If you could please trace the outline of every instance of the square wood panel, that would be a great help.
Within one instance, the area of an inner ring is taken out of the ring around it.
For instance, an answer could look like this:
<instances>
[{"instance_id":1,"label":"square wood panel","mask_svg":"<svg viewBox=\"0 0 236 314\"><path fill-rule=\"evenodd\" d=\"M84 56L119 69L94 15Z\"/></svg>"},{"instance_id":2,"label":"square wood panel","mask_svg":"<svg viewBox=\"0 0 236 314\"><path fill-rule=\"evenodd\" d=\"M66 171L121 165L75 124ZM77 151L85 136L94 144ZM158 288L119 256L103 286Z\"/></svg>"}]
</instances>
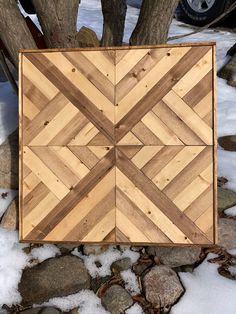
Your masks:
<instances>
[{"instance_id":1,"label":"square wood panel","mask_svg":"<svg viewBox=\"0 0 236 314\"><path fill-rule=\"evenodd\" d=\"M93 50L89 49L28 51L21 52L20 57L20 235L21 241L38 242L124 243L180 245L198 244L207 245L216 243L216 211L215 104L214 94L215 74L215 47L212 43L197 44L173 45L102 49Z\"/></svg>"}]
</instances>

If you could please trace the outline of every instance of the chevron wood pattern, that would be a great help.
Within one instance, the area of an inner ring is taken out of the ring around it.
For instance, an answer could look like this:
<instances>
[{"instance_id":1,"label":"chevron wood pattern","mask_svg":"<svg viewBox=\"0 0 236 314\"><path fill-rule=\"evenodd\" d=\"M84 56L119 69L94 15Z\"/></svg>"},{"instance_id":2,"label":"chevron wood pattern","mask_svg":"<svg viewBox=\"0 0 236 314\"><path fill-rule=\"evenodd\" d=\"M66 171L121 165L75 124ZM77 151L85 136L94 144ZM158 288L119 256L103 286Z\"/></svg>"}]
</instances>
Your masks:
<instances>
[{"instance_id":1,"label":"chevron wood pattern","mask_svg":"<svg viewBox=\"0 0 236 314\"><path fill-rule=\"evenodd\" d=\"M214 45L210 43L193 44L114 48L30 51L22 51L20 57L20 186L20 237L22 241L33 242L120 243L175 245L189 245L196 244L207 245L216 243L216 161L214 73Z\"/></svg>"}]
</instances>

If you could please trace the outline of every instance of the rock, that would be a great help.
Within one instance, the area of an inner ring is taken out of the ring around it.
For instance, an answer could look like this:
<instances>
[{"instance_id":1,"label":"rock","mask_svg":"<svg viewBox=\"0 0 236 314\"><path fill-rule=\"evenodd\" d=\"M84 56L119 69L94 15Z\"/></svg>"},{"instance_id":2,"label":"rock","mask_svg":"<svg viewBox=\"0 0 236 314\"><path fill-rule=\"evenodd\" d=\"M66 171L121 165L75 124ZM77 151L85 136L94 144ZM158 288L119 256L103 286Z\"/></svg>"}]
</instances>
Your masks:
<instances>
[{"instance_id":1,"label":"rock","mask_svg":"<svg viewBox=\"0 0 236 314\"><path fill-rule=\"evenodd\" d=\"M236 86L236 70L235 72L236 64L236 54L234 54L224 66L218 71L217 76L218 76L226 80L228 84L234 87Z\"/></svg>"},{"instance_id":2,"label":"rock","mask_svg":"<svg viewBox=\"0 0 236 314\"><path fill-rule=\"evenodd\" d=\"M85 255L98 255L104 252L108 249L108 246L104 245L105 246L93 245L84 245L83 251Z\"/></svg>"},{"instance_id":3,"label":"rock","mask_svg":"<svg viewBox=\"0 0 236 314\"><path fill-rule=\"evenodd\" d=\"M0 226L7 229L12 230L17 230L19 225L18 212L19 208L18 195L11 203L7 209L1 221Z\"/></svg>"},{"instance_id":4,"label":"rock","mask_svg":"<svg viewBox=\"0 0 236 314\"><path fill-rule=\"evenodd\" d=\"M173 268L178 267L184 265L189 265L193 264L199 260L201 249L200 247L148 247L147 250L148 254L156 256L155 257L155 261L159 261L159 263L166 265Z\"/></svg>"},{"instance_id":5,"label":"rock","mask_svg":"<svg viewBox=\"0 0 236 314\"><path fill-rule=\"evenodd\" d=\"M124 311L128 308L132 306L133 302L132 298L125 289L118 285L112 285L111 287L107 289L103 297L102 298L102 305L112 314L119 314L124 313Z\"/></svg>"},{"instance_id":6,"label":"rock","mask_svg":"<svg viewBox=\"0 0 236 314\"><path fill-rule=\"evenodd\" d=\"M63 244L58 244L56 245L60 250L62 254L67 254L73 250L76 246L74 243L74 245L72 244L68 244L64 243L66 244L61 243Z\"/></svg>"},{"instance_id":7,"label":"rock","mask_svg":"<svg viewBox=\"0 0 236 314\"><path fill-rule=\"evenodd\" d=\"M83 26L83 28L82 26L77 34L77 37L79 42L79 46L82 47L99 47L100 45L100 43L95 32L91 29Z\"/></svg>"},{"instance_id":8,"label":"rock","mask_svg":"<svg viewBox=\"0 0 236 314\"><path fill-rule=\"evenodd\" d=\"M124 257L126 258L123 258L112 263L111 268L112 272L116 274L124 270L125 270L129 269L132 265L132 262L130 258L128 257Z\"/></svg>"},{"instance_id":9,"label":"rock","mask_svg":"<svg viewBox=\"0 0 236 314\"><path fill-rule=\"evenodd\" d=\"M146 270L153 265L153 261L151 259L145 260L140 259L137 263L134 264L132 268L133 268L133 272L137 275L139 276Z\"/></svg>"},{"instance_id":10,"label":"rock","mask_svg":"<svg viewBox=\"0 0 236 314\"><path fill-rule=\"evenodd\" d=\"M43 308L40 312L40 314L60 314L60 311L57 309L53 307L47 307Z\"/></svg>"},{"instance_id":11,"label":"rock","mask_svg":"<svg viewBox=\"0 0 236 314\"><path fill-rule=\"evenodd\" d=\"M176 273L172 269L168 267L163 265L155 266L143 277L143 286L145 293L146 299L150 302L155 306L161 308L168 308L174 303L175 303L182 294L184 290L182 286Z\"/></svg>"},{"instance_id":12,"label":"rock","mask_svg":"<svg viewBox=\"0 0 236 314\"><path fill-rule=\"evenodd\" d=\"M66 255L61 257L49 259L32 268L29 268L24 271L18 288L22 298L22 306L28 306L34 304L40 304L47 301L51 298L65 296L79 292L81 290L90 288L90 277L81 259L75 256L70 255Z\"/></svg>"},{"instance_id":13,"label":"rock","mask_svg":"<svg viewBox=\"0 0 236 314\"><path fill-rule=\"evenodd\" d=\"M111 276L107 276L103 277L96 277L91 279L91 288L96 294L97 292L100 287L111 279Z\"/></svg>"},{"instance_id":14,"label":"rock","mask_svg":"<svg viewBox=\"0 0 236 314\"><path fill-rule=\"evenodd\" d=\"M217 186L219 187L223 187L228 181L228 179L222 176L220 177L218 177L217 180Z\"/></svg>"},{"instance_id":15,"label":"rock","mask_svg":"<svg viewBox=\"0 0 236 314\"><path fill-rule=\"evenodd\" d=\"M0 186L3 188L18 189L18 131L14 131L8 138L0 147Z\"/></svg>"},{"instance_id":16,"label":"rock","mask_svg":"<svg viewBox=\"0 0 236 314\"><path fill-rule=\"evenodd\" d=\"M221 218L219 219L218 228L218 244L228 250L236 248L236 220L225 218Z\"/></svg>"},{"instance_id":17,"label":"rock","mask_svg":"<svg viewBox=\"0 0 236 314\"><path fill-rule=\"evenodd\" d=\"M25 314L37 314L41 312L39 311L43 310L39 307L35 308L30 308L26 310L20 312L20 313Z\"/></svg>"},{"instance_id":18,"label":"rock","mask_svg":"<svg viewBox=\"0 0 236 314\"><path fill-rule=\"evenodd\" d=\"M218 190L218 211L221 212L226 209L234 206L235 204L236 206L236 193L230 190L222 188L219 187Z\"/></svg>"},{"instance_id":19,"label":"rock","mask_svg":"<svg viewBox=\"0 0 236 314\"><path fill-rule=\"evenodd\" d=\"M221 147L225 150L230 151L236 151L236 135L228 135L230 136L225 136L218 138L218 142Z\"/></svg>"}]
</instances>

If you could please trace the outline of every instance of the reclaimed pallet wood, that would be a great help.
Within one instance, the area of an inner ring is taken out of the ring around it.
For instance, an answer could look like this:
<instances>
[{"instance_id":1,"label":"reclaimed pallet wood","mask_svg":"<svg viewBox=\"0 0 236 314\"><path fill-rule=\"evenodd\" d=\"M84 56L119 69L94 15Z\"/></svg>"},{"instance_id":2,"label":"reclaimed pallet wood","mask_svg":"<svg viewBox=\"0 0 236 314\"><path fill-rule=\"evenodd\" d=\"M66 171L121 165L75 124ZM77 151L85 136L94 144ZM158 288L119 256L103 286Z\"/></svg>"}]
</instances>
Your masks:
<instances>
[{"instance_id":1,"label":"reclaimed pallet wood","mask_svg":"<svg viewBox=\"0 0 236 314\"><path fill-rule=\"evenodd\" d=\"M215 102L215 48L213 43L89 49L27 50L20 52L20 240L30 242L122 243L172 245L209 245L217 243L216 194L216 147Z\"/></svg>"}]
</instances>

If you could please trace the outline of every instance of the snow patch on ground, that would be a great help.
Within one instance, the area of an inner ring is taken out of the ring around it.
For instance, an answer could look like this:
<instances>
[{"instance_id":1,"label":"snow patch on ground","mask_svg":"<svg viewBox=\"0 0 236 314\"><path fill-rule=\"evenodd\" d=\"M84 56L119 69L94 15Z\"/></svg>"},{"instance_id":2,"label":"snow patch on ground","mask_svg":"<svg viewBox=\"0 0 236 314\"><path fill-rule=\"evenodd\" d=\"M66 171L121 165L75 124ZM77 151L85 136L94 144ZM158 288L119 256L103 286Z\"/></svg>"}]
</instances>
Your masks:
<instances>
[{"instance_id":1,"label":"snow patch on ground","mask_svg":"<svg viewBox=\"0 0 236 314\"><path fill-rule=\"evenodd\" d=\"M203 262L203 263L196 268L193 273L187 273L180 272L179 274L181 281L186 289L185 293L178 303L171 309L171 314L223 314L221 313L230 314L235 314L236 302L235 294L236 288L236 281L230 280L220 275L217 270L219 266L218 264L210 263L206 260L217 256L214 254L209 254L207 258Z\"/></svg>"},{"instance_id":2,"label":"snow patch on ground","mask_svg":"<svg viewBox=\"0 0 236 314\"><path fill-rule=\"evenodd\" d=\"M110 313L106 311L101 304L101 300L97 297L93 291L87 290L83 290L79 292L79 293L60 298L53 298L48 301L48 302L43 304L43 306L52 306L56 307L60 309L64 312L67 312L75 308L79 307L79 309L78 313L81 314L108 314Z\"/></svg>"},{"instance_id":3,"label":"snow patch on ground","mask_svg":"<svg viewBox=\"0 0 236 314\"><path fill-rule=\"evenodd\" d=\"M5 141L9 134L10 134L17 128L18 124L18 104L17 95L13 92L12 88L8 82L3 82L5 83L0 83L0 144L1 144Z\"/></svg>"},{"instance_id":4,"label":"snow patch on ground","mask_svg":"<svg viewBox=\"0 0 236 314\"><path fill-rule=\"evenodd\" d=\"M40 263L47 259L52 258L61 254L59 248L54 245L50 244L44 244L46 245L32 249L30 255L31 258L36 260L40 262Z\"/></svg>"},{"instance_id":5,"label":"snow patch on ground","mask_svg":"<svg viewBox=\"0 0 236 314\"><path fill-rule=\"evenodd\" d=\"M236 191L236 152L232 152L226 151L222 149L219 149L218 152L218 176L220 177L222 176L227 178L228 180L224 187L232 190Z\"/></svg>"},{"instance_id":6,"label":"snow patch on ground","mask_svg":"<svg viewBox=\"0 0 236 314\"><path fill-rule=\"evenodd\" d=\"M225 135L229 135L236 134L236 88L234 88L228 85L227 84L225 80L218 78L217 81L218 102L217 105L217 133L218 137L224 136Z\"/></svg>"},{"instance_id":7,"label":"snow patch on ground","mask_svg":"<svg viewBox=\"0 0 236 314\"><path fill-rule=\"evenodd\" d=\"M234 206L232 207L227 209L223 212L228 216L231 216L232 217L236 216L236 206Z\"/></svg>"},{"instance_id":8,"label":"snow patch on ground","mask_svg":"<svg viewBox=\"0 0 236 314\"><path fill-rule=\"evenodd\" d=\"M123 258L128 257L131 259L132 263L135 263L138 259L140 255L137 252L131 251L129 247L124 247L124 246L119 250L115 247L114 246L110 246L106 251L98 255L91 255L87 256L78 251L77 247L72 253L73 254L79 257L83 260L88 271L93 278L96 278L97 276L104 277L108 275L111 275L111 271L110 266L111 268L112 263ZM96 264L97 262L101 264L101 265L97 266Z\"/></svg>"},{"instance_id":9,"label":"snow patch on ground","mask_svg":"<svg viewBox=\"0 0 236 314\"><path fill-rule=\"evenodd\" d=\"M233 266L229 266L228 271L232 274L230 275L236 276L236 266L235 265Z\"/></svg>"},{"instance_id":10,"label":"snow patch on ground","mask_svg":"<svg viewBox=\"0 0 236 314\"><path fill-rule=\"evenodd\" d=\"M17 191L15 190L6 189L0 188L0 219L4 213L11 203L17 194ZM6 194L7 192L6 197L3 196L5 192Z\"/></svg>"},{"instance_id":11,"label":"snow patch on ground","mask_svg":"<svg viewBox=\"0 0 236 314\"><path fill-rule=\"evenodd\" d=\"M125 311L125 314L144 314L144 313L141 307L138 303L135 303L135 304L130 307L130 308Z\"/></svg>"},{"instance_id":12,"label":"snow patch on ground","mask_svg":"<svg viewBox=\"0 0 236 314\"><path fill-rule=\"evenodd\" d=\"M18 243L18 233L14 231L10 231L2 228L0 228L0 288L0 307L4 304L11 306L12 305L21 302L21 297L18 291L18 284L21 278L22 270L27 266L28 262L28 256L21 249L26 246Z\"/></svg>"},{"instance_id":13,"label":"snow patch on ground","mask_svg":"<svg viewBox=\"0 0 236 314\"><path fill-rule=\"evenodd\" d=\"M136 295L140 294L140 289L136 275L130 270L132 269L127 269L129 270L125 270L120 273L121 277L124 281L125 283L125 287L128 292L132 295Z\"/></svg>"}]
</instances>

